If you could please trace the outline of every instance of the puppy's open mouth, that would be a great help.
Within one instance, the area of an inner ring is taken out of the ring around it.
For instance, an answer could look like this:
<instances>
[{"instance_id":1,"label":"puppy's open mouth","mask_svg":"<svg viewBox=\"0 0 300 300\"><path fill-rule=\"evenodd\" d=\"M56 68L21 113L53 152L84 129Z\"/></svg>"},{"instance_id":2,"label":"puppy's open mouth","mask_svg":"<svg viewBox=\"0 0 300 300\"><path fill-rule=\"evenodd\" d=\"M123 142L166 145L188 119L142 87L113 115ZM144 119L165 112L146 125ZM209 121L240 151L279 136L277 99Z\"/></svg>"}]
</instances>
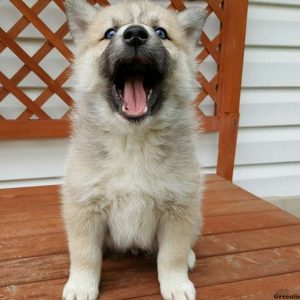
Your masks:
<instances>
[{"instance_id":1,"label":"puppy's open mouth","mask_svg":"<svg viewBox=\"0 0 300 300\"><path fill-rule=\"evenodd\" d=\"M161 79L161 75L154 64L145 59L137 58L123 61L117 64L114 71L113 82L114 95L118 100L123 116L130 120L140 120L150 113L152 107L155 103L159 93L159 83Z\"/></svg>"}]
</instances>

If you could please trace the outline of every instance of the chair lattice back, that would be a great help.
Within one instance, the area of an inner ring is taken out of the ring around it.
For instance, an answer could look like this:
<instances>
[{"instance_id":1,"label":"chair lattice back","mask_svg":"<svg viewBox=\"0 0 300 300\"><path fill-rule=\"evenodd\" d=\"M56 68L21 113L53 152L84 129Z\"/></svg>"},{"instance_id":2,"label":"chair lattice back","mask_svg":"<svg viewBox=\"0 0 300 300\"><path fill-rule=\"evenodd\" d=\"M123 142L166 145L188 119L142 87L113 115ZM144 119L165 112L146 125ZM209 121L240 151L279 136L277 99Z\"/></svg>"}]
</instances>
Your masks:
<instances>
[{"instance_id":1,"label":"chair lattice back","mask_svg":"<svg viewBox=\"0 0 300 300\"><path fill-rule=\"evenodd\" d=\"M70 74L70 63L73 56L71 50L63 40L69 32L67 22L64 22L54 33L39 16L46 9L50 3L55 4L57 9L64 12L63 0L37 0L33 6L29 7L24 1L10 0L10 4L17 8L22 15L18 21L6 32L0 27L0 54L7 48L23 63L18 71L10 77L0 71L0 104L10 93L25 106L25 110L13 119L6 118L1 112L0 105L0 139L66 137L69 133L68 111L58 118L51 117L43 107L47 102L54 95L63 101L67 107L71 108L73 101L69 92L62 87L68 79ZM202 48L197 58L201 65L208 59L213 60L216 66L216 73L209 79L203 72L199 71L197 78L202 88L194 101L198 117L201 121L201 128L209 132L220 131L219 146L218 169L217 173L231 180L234 159L239 112L239 100L247 8L247 0L206 0L208 12L218 18L220 26L219 32L210 39L204 30L201 39ZM31 23L46 40L33 55L29 55L16 41L21 32ZM62 70L58 76L52 78L40 64L54 48L68 63L67 67ZM44 83L45 87L35 99L31 99L19 84L32 72ZM171 0L169 7L179 11L184 10L189 1L177 0ZM214 111L212 115L208 115L201 107L206 98L213 102ZM104 5L111 4L106 0L89 0L90 3Z\"/></svg>"}]
</instances>

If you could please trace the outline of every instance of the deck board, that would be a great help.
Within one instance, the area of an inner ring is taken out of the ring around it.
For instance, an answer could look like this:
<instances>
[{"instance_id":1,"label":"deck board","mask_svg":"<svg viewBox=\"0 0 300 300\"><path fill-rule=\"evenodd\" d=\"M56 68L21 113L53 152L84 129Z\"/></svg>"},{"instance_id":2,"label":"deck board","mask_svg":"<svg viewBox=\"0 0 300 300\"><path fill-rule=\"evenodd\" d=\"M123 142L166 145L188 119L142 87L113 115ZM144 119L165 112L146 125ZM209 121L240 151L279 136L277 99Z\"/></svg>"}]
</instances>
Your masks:
<instances>
[{"instance_id":1,"label":"deck board","mask_svg":"<svg viewBox=\"0 0 300 300\"><path fill-rule=\"evenodd\" d=\"M229 283L204 287L197 288L197 299L202 300L213 300L217 299L228 300L239 300L244 299L259 300L263 300L274 299L274 295L277 291L282 290L288 290L291 295L296 294L300 295L300 272L285 274L262 278L248 280ZM138 297L135 299L152 300L160 300L161 298L158 293L155 295L153 295ZM111 300L114 298L105 298Z\"/></svg>"},{"instance_id":2,"label":"deck board","mask_svg":"<svg viewBox=\"0 0 300 300\"><path fill-rule=\"evenodd\" d=\"M203 211L205 218L203 235L195 247L197 262L191 277L197 288L197 299L263 299L272 298L277 289L288 289L290 293L300 293L299 283L300 275L300 220L217 176L209 175L206 181L207 190L204 195ZM62 288L67 278L69 263L66 241L60 213L59 186L42 187L0 190L0 299L60 299ZM160 299L156 271L155 259L128 256L120 258L104 258L101 286L101 299Z\"/></svg>"},{"instance_id":3,"label":"deck board","mask_svg":"<svg viewBox=\"0 0 300 300\"><path fill-rule=\"evenodd\" d=\"M300 220L296 217L292 216L288 213L278 209L274 211L252 212L245 213L241 214L229 215L206 217L204 224L203 233L204 235L211 234L223 233L228 232L234 232L250 230L267 228L280 227L284 226L300 224Z\"/></svg>"}]
</instances>

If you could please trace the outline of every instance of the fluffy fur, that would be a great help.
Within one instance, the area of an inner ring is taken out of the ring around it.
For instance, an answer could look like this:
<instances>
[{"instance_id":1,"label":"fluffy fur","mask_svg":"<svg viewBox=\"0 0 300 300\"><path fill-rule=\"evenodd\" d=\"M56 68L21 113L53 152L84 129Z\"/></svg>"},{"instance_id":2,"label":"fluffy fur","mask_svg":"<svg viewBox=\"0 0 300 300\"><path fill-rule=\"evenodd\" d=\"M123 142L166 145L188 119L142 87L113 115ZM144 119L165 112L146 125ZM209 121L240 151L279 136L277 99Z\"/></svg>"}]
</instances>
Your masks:
<instances>
[{"instance_id":1,"label":"fluffy fur","mask_svg":"<svg viewBox=\"0 0 300 300\"><path fill-rule=\"evenodd\" d=\"M62 192L63 214L68 237L71 263L70 276L64 290L63 297L67 300L97 299L100 278L102 255L106 248L122 251L138 249L157 253L158 277L163 298L178 300L184 299L195 300L195 289L188 277L188 268L192 268L195 261L195 257L192 248L198 236L201 225L200 205L201 201L201 177L195 154L195 132L196 124L193 107L191 101L195 94L195 74L196 66L192 55L195 32L198 38L205 18L205 12L194 9L178 14L146 1L124 1L120 4L97 10L82 1L76 0L68 0L66 6L70 27L76 46L74 65L75 88L77 101L73 112L73 129L66 177ZM101 38L107 29L113 27L112 22L118 22L119 28L115 38L116 46L122 42L121 35L130 24L141 24L148 30L151 37L155 34L152 29L154 21L167 30L170 40L161 41L170 56L170 71L164 81L164 101L156 113L148 116L140 122L129 122L110 106L106 98L109 82L99 69L104 63L103 54L111 41Z\"/></svg>"}]
</instances>

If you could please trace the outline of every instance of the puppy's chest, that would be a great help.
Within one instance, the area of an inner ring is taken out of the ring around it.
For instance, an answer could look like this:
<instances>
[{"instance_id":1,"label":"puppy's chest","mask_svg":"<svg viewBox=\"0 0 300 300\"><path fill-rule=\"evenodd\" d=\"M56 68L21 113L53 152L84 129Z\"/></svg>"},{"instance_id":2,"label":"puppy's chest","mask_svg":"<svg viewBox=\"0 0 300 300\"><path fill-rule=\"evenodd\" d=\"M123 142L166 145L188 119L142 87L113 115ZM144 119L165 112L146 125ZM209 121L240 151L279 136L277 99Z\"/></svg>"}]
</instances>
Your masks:
<instances>
[{"instance_id":1,"label":"puppy's chest","mask_svg":"<svg viewBox=\"0 0 300 300\"><path fill-rule=\"evenodd\" d=\"M132 194L143 192L151 195L151 190L160 188L160 183L162 183L167 175L167 164L159 148L147 145L148 144L135 144L133 143L122 147L119 145L115 147L111 153L109 153L105 160L105 163L102 167L103 180L108 198L119 198L120 195Z\"/></svg>"},{"instance_id":2,"label":"puppy's chest","mask_svg":"<svg viewBox=\"0 0 300 300\"><path fill-rule=\"evenodd\" d=\"M117 149L107 157L107 161L106 165L110 167L105 170L106 175L105 186L105 197L110 203L108 215L108 226L112 242L115 248L125 250L131 248L138 248L146 250L152 250L153 248L157 225L159 218L159 209L161 200L156 197L157 191L161 189L160 184L163 180L158 180L162 175L162 166L159 167L157 154L153 148L149 147L142 149L135 145L128 145L122 149Z\"/></svg>"},{"instance_id":3,"label":"puppy's chest","mask_svg":"<svg viewBox=\"0 0 300 300\"><path fill-rule=\"evenodd\" d=\"M132 195L129 197L124 196L113 202L110 208L108 218L108 227L112 243L115 248L122 250L126 250L132 248L138 248L146 250L152 250L154 244L153 243L156 235L156 231L159 218L159 214L153 201L142 197Z\"/></svg>"}]
</instances>

